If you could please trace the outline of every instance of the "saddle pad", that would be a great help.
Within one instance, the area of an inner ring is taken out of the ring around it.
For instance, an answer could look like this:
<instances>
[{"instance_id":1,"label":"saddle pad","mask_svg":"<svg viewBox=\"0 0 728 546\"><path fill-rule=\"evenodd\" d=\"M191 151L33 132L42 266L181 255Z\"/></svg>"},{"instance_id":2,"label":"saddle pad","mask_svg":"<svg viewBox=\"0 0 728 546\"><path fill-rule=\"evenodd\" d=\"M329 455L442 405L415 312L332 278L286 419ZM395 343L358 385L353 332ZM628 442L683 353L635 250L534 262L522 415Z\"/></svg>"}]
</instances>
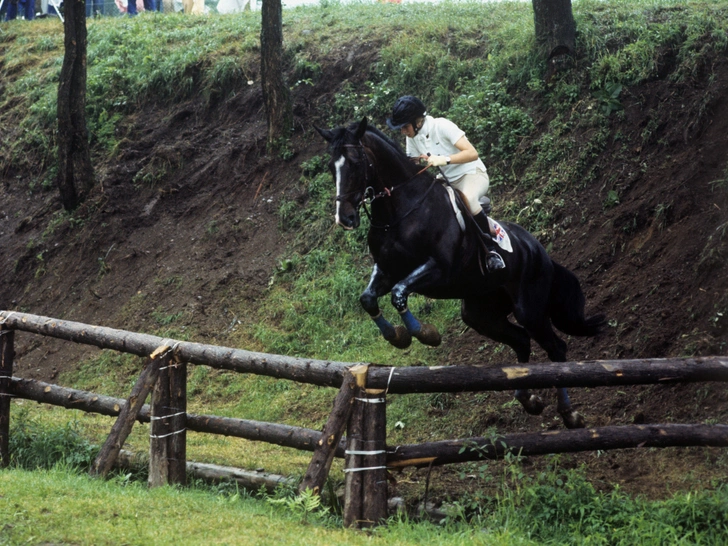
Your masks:
<instances>
[{"instance_id":1,"label":"saddle pad","mask_svg":"<svg viewBox=\"0 0 728 546\"><path fill-rule=\"evenodd\" d=\"M455 195L453 190L451 186L446 185L444 186L447 191L454 211L458 222L462 231L465 232L466 227L464 219L462 214L457 204Z\"/></svg>"},{"instance_id":2,"label":"saddle pad","mask_svg":"<svg viewBox=\"0 0 728 546\"><path fill-rule=\"evenodd\" d=\"M488 220L491 227L491 233L495 233L495 236L493 236L493 240L504 250L512 254L513 250L508 233L500 224L488 217Z\"/></svg>"}]
</instances>

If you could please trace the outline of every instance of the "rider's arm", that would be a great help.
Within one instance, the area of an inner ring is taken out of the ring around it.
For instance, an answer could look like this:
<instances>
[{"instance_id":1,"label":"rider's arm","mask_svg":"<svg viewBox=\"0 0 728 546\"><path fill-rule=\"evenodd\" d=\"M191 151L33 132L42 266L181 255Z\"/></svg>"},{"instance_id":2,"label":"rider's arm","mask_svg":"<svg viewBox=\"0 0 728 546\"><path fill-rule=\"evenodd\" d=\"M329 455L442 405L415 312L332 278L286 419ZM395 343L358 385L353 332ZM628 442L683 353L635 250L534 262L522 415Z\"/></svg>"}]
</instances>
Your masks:
<instances>
[{"instance_id":1,"label":"rider's arm","mask_svg":"<svg viewBox=\"0 0 728 546\"><path fill-rule=\"evenodd\" d=\"M461 136L454 146L459 150L456 153L449 156L432 156L428 158L428 165L433 166L443 166L451 164L460 164L472 162L478 159L478 152L465 136Z\"/></svg>"},{"instance_id":2,"label":"rider's arm","mask_svg":"<svg viewBox=\"0 0 728 546\"><path fill-rule=\"evenodd\" d=\"M466 136L463 136L455 143L455 147L460 151L450 156L450 164L459 164L468 163L477 160L479 156L477 151L469 141Z\"/></svg>"}]
</instances>

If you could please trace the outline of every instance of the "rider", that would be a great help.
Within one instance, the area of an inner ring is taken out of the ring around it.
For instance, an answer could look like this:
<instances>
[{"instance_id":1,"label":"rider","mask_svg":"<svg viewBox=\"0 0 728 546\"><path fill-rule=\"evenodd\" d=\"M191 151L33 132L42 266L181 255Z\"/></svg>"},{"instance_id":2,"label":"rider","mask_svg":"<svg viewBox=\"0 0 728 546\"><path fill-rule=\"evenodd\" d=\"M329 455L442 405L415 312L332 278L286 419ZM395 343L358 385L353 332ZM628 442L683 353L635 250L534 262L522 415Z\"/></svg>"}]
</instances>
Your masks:
<instances>
[{"instance_id":1,"label":"rider","mask_svg":"<svg viewBox=\"0 0 728 546\"><path fill-rule=\"evenodd\" d=\"M489 178L484 163L479 158L478 153L460 128L446 118L437 118L427 115L425 105L415 96L402 96L395 102L391 118L385 120L392 131L400 130L406 137L406 151L408 156L416 157L427 161L427 166L438 167L453 187L461 191L488 248L487 267L491 271L506 268L503 258L496 252L496 246L491 234L488 218L478 200L487 193L489 186Z\"/></svg>"}]
</instances>

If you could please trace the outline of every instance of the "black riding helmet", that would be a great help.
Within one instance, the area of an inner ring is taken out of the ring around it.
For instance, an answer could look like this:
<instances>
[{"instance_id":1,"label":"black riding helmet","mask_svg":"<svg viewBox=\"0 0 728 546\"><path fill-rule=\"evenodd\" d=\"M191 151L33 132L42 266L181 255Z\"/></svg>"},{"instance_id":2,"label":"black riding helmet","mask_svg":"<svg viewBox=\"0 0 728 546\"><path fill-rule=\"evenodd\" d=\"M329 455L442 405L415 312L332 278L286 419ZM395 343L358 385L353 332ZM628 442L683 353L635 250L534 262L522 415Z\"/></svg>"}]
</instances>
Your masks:
<instances>
[{"instance_id":1,"label":"black riding helmet","mask_svg":"<svg viewBox=\"0 0 728 546\"><path fill-rule=\"evenodd\" d=\"M391 118L386 119L387 124L391 130L396 131L408 124L416 125L416 120L426 114L426 107L417 97L411 96L403 96L398 99L394 105Z\"/></svg>"}]
</instances>

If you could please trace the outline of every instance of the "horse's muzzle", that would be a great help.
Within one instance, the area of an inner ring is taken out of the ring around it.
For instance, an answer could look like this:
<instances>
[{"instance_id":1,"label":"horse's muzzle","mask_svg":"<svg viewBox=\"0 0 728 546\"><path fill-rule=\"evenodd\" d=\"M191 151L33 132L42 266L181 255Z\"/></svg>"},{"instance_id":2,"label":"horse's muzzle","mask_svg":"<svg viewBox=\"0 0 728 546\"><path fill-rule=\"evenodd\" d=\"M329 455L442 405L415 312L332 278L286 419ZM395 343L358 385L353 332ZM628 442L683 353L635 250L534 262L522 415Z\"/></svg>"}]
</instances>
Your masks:
<instances>
[{"instance_id":1,"label":"horse's muzzle","mask_svg":"<svg viewBox=\"0 0 728 546\"><path fill-rule=\"evenodd\" d=\"M341 217L337 216L336 221L337 224L347 230L352 230L358 228L360 224L360 219L358 215L352 215L350 216Z\"/></svg>"},{"instance_id":2,"label":"horse's muzzle","mask_svg":"<svg viewBox=\"0 0 728 546\"><path fill-rule=\"evenodd\" d=\"M352 230L358 228L360 224L360 217L356 209L352 209L350 213L343 213L340 210L336 215L336 223L345 229Z\"/></svg>"}]
</instances>

